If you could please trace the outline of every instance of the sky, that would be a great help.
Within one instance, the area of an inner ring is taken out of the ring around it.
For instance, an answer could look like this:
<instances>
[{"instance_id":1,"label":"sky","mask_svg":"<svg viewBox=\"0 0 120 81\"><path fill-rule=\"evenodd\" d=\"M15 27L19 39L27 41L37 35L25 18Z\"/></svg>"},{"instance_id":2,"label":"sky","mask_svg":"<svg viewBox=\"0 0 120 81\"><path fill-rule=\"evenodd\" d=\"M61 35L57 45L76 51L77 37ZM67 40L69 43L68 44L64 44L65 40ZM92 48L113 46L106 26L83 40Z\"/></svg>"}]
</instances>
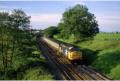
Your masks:
<instances>
[{"instance_id":1,"label":"sky","mask_svg":"<svg viewBox=\"0 0 120 81\"><path fill-rule=\"evenodd\" d=\"M11 12L11 10L16 9L21 9L29 16L31 16L31 24L32 28L37 29L44 29L50 26L57 26L57 25L62 19L62 15L66 9L67 9L76 5L76 4L80 4L85 5L88 7L89 11L90 12L94 14L98 23L100 31L107 32L115 32L119 31L120 33L120 1L0 1L0 11L7 10L5 11Z\"/></svg>"}]
</instances>

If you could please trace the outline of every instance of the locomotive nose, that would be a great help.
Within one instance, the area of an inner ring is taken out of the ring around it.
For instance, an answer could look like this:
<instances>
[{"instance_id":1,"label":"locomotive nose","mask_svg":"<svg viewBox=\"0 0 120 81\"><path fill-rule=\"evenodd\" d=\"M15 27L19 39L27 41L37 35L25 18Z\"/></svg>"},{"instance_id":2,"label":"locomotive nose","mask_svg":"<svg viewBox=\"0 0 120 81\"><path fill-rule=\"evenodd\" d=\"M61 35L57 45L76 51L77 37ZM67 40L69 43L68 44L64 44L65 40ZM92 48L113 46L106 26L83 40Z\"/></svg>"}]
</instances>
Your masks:
<instances>
[{"instance_id":1,"label":"locomotive nose","mask_svg":"<svg viewBox=\"0 0 120 81\"><path fill-rule=\"evenodd\" d=\"M77 51L74 51L73 56L79 57L81 60L82 56L82 53Z\"/></svg>"},{"instance_id":2,"label":"locomotive nose","mask_svg":"<svg viewBox=\"0 0 120 81\"><path fill-rule=\"evenodd\" d=\"M78 59L82 60L82 53L77 51L73 51L72 53L71 51L70 58L72 60L80 60Z\"/></svg>"}]
</instances>

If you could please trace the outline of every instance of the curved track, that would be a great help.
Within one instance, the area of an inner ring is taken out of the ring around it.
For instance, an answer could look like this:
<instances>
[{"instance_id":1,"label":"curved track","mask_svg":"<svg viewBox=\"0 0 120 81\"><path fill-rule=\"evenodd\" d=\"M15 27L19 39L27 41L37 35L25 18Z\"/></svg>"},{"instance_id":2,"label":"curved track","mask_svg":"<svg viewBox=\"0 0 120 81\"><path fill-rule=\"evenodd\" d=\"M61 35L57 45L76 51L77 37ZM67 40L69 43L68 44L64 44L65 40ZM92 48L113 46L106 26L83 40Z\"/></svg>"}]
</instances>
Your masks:
<instances>
[{"instance_id":1,"label":"curved track","mask_svg":"<svg viewBox=\"0 0 120 81\"><path fill-rule=\"evenodd\" d=\"M60 79L69 80L109 80L108 78L103 75L102 75L99 73L88 67L83 65L75 66L70 63L72 62L69 62L66 58L62 56L58 56L56 53L58 52L50 46L48 46L48 44L41 39L39 42L39 46L42 51L47 59L53 63L54 65L55 66L56 66L58 71L59 71L60 76L63 77Z\"/></svg>"}]
</instances>

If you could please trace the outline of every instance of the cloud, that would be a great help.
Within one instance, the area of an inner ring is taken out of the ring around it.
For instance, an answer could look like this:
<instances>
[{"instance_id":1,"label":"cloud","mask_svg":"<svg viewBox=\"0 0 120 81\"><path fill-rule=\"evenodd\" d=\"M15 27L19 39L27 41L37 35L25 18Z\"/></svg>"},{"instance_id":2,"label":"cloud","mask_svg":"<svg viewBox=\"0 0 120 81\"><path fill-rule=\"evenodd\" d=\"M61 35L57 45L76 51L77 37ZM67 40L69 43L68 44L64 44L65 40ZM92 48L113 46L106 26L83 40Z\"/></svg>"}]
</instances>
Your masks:
<instances>
[{"instance_id":1,"label":"cloud","mask_svg":"<svg viewBox=\"0 0 120 81\"><path fill-rule=\"evenodd\" d=\"M40 22L38 23L47 22L59 22L62 17L62 14L53 13L49 14L45 14L47 13L43 14L31 14L31 21L34 22Z\"/></svg>"},{"instance_id":2,"label":"cloud","mask_svg":"<svg viewBox=\"0 0 120 81\"><path fill-rule=\"evenodd\" d=\"M104 24L120 24L119 21L120 21L120 17L118 16L111 16L107 15L109 16L105 15L106 16L99 16L95 18L97 19L99 23Z\"/></svg>"},{"instance_id":3,"label":"cloud","mask_svg":"<svg viewBox=\"0 0 120 81\"><path fill-rule=\"evenodd\" d=\"M50 26L57 26L58 23L54 22L46 22L48 23L44 22L41 23L37 22L31 22L32 28L39 29L44 29Z\"/></svg>"},{"instance_id":4,"label":"cloud","mask_svg":"<svg viewBox=\"0 0 120 81\"><path fill-rule=\"evenodd\" d=\"M34 28L39 29L43 29L49 26L56 26L60 21L62 17L62 14L55 13L45 14L47 13L42 14L38 14L37 13L33 14L28 14L31 15L31 26L32 24Z\"/></svg>"},{"instance_id":5,"label":"cloud","mask_svg":"<svg viewBox=\"0 0 120 81\"><path fill-rule=\"evenodd\" d=\"M48 14L47 13L41 14L33 13L35 14L30 14L31 16L31 24L32 24L34 28L39 29L44 29L49 26L56 26L60 21L62 17L62 14L58 13L54 13ZM120 32L120 26L119 28L120 25L119 20L120 22L120 17L119 16L115 16L103 15L96 15L96 20L98 21L99 27L101 31L115 31L119 30Z\"/></svg>"},{"instance_id":6,"label":"cloud","mask_svg":"<svg viewBox=\"0 0 120 81\"><path fill-rule=\"evenodd\" d=\"M114 32L119 31L120 31L120 25L119 20L120 22L120 17L116 15L111 15L113 16L109 15L98 15L100 16L96 16L96 20L97 20L99 25L100 31L109 31L107 32L112 31L110 32L116 31Z\"/></svg>"}]
</instances>

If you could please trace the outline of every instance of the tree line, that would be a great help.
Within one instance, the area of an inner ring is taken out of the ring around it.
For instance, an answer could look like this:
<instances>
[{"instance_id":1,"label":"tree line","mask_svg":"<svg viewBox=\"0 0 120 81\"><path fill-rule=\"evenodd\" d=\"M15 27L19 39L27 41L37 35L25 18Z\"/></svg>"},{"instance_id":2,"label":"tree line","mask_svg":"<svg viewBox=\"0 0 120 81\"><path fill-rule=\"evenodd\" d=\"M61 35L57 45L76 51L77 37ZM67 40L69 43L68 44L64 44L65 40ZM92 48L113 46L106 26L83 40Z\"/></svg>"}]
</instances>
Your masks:
<instances>
[{"instance_id":1,"label":"tree line","mask_svg":"<svg viewBox=\"0 0 120 81\"><path fill-rule=\"evenodd\" d=\"M30 26L30 16L27 16L25 12L19 9L13 9L11 13L5 12L0 12L0 51L1 49L0 54L0 66L1 64L0 71L0 75L5 75L1 78L4 79L6 79L6 77L9 71L14 69L12 68L15 67L14 64L14 60L17 55L19 55L21 50L23 50L24 46L25 47L23 43L31 41L29 39L31 38L30 33L28 30L31 28L29 28Z\"/></svg>"},{"instance_id":2,"label":"tree line","mask_svg":"<svg viewBox=\"0 0 120 81\"><path fill-rule=\"evenodd\" d=\"M55 28L55 26L51 26L45 29L44 31L44 35L48 37L53 37L54 35L58 35L60 38L67 39L72 35L73 36L75 40L79 40L87 38L91 38L97 34L98 32L99 34L99 30L97 22L95 18L94 14L93 14L89 12L87 7L84 5L77 4L76 6L69 8L63 13L61 22L59 23L58 24Z\"/></svg>"}]
</instances>

